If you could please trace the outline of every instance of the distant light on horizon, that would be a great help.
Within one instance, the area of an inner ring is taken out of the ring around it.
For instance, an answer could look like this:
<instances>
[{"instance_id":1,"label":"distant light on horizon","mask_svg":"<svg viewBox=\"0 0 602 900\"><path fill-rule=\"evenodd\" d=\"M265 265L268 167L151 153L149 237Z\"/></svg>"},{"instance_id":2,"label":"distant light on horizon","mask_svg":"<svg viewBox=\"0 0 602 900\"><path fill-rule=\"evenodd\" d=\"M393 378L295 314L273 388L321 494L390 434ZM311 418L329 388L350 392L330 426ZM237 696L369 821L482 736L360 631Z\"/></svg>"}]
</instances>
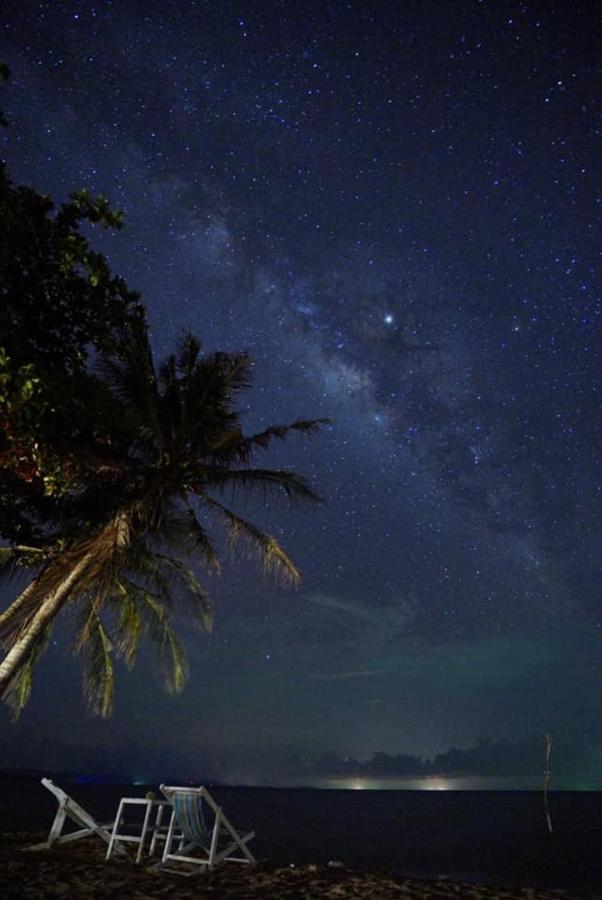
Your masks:
<instances>
[{"instance_id":1,"label":"distant light on horizon","mask_svg":"<svg viewBox=\"0 0 602 900\"><path fill-rule=\"evenodd\" d=\"M431 791L445 791L450 790L451 786L449 780L441 777L436 777L434 776L425 778L423 784L423 789Z\"/></svg>"},{"instance_id":2,"label":"distant light on horizon","mask_svg":"<svg viewBox=\"0 0 602 900\"><path fill-rule=\"evenodd\" d=\"M320 783L319 786L343 790L365 791L378 790L401 790L446 791L457 789L467 789L468 785L458 783L458 779L452 779L439 776L431 776L415 778L391 778L383 777L379 778L361 777L356 777L339 779L333 778Z\"/></svg>"}]
</instances>

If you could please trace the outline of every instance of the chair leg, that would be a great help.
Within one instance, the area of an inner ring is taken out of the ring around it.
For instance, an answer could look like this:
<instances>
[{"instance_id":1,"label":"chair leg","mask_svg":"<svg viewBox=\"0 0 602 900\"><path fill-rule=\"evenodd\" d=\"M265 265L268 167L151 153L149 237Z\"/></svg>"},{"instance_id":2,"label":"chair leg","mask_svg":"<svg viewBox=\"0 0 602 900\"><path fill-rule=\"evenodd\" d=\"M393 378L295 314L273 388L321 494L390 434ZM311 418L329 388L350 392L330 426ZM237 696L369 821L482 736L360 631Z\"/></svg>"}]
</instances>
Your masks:
<instances>
[{"instance_id":1,"label":"chair leg","mask_svg":"<svg viewBox=\"0 0 602 900\"><path fill-rule=\"evenodd\" d=\"M114 821L113 827L111 830L111 836L108 845L107 851L105 856L105 860L109 859L112 853L115 842L115 836L118 832L122 817L123 800L120 801L116 817Z\"/></svg>"},{"instance_id":2,"label":"chair leg","mask_svg":"<svg viewBox=\"0 0 602 900\"><path fill-rule=\"evenodd\" d=\"M243 852L249 863L255 866L256 862L255 858L246 845L254 836L254 832L246 836L241 839L240 844L241 849Z\"/></svg>"},{"instance_id":3,"label":"chair leg","mask_svg":"<svg viewBox=\"0 0 602 900\"><path fill-rule=\"evenodd\" d=\"M235 830L230 822L224 814L222 814L222 818L225 829L228 831L233 839L235 845L238 845L249 863L254 864L256 861L254 857L246 846L246 843L254 837L254 831L248 832L245 836Z\"/></svg>"},{"instance_id":4,"label":"chair leg","mask_svg":"<svg viewBox=\"0 0 602 900\"><path fill-rule=\"evenodd\" d=\"M208 868L211 869L214 865L216 857L221 823L221 810L218 810L215 816L214 827L211 842L209 856Z\"/></svg>"},{"instance_id":5,"label":"chair leg","mask_svg":"<svg viewBox=\"0 0 602 900\"><path fill-rule=\"evenodd\" d=\"M49 848L61 834L66 816L66 811L64 802L61 801L51 828L47 842Z\"/></svg>"},{"instance_id":6,"label":"chair leg","mask_svg":"<svg viewBox=\"0 0 602 900\"><path fill-rule=\"evenodd\" d=\"M172 810L167 834L164 846L164 850L162 858L162 862L164 862L171 851L171 846L173 839L174 828L175 822L175 812L176 811Z\"/></svg>"},{"instance_id":7,"label":"chair leg","mask_svg":"<svg viewBox=\"0 0 602 900\"><path fill-rule=\"evenodd\" d=\"M156 816L154 824L153 834L150 845L149 852L149 856L153 856L154 854L158 837L158 834L162 821L164 806L160 805L158 807Z\"/></svg>"},{"instance_id":8,"label":"chair leg","mask_svg":"<svg viewBox=\"0 0 602 900\"><path fill-rule=\"evenodd\" d=\"M151 809L150 802L146 808L140 838L140 842L138 850L136 856L136 863L140 863L142 856L144 847L144 843L146 836Z\"/></svg>"}]
</instances>

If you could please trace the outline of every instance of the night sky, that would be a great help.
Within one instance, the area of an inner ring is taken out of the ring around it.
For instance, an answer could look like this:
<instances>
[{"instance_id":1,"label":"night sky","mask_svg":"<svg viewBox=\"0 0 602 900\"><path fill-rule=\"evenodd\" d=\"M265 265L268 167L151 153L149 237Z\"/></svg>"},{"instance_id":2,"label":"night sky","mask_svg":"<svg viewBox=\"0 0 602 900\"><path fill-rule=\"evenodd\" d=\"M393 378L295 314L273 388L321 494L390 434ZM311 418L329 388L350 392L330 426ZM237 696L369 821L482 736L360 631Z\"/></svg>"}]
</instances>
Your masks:
<instances>
[{"instance_id":1,"label":"night sky","mask_svg":"<svg viewBox=\"0 0 602 900\"><path fill-rule=\"evenodd\" d=\"M377 751L429 755L486 738L520 741L553 733L574 761L574 778L602 787L602 672L600 399L599 102L600 16L595 3L538 3L414 0L387 2L43 2L4 0L1 46L13 74L1 103L11 123L2 149L14 180L35 185L58 201L84 185L125 212L126 228L115 236L93 231L92 242L144 297L156 353L165 355L188 327L211 349L249 349L257 362L245 420L249 431L300 417L332 417L333 424L309 442L294 437L266 459L309 475L325 503L297 508L254 502L242 510L279 537L304 574L297 592L267 584L254 564L233 561L219 578L206 576L217 607L214 634L187 636L192 678L176 699L161 692L150 654L132 673L120 672L114 717L104 722L86 715L66 624L38 669L32 699L19 727L32 764L48 764L45 747L62 740L69 763L83 764L86 748L102 743L112 763L133 768L155 754L165 768L208 758L221 777L265 780L288 754L308 758L326 751L365 758Z\"/></svg>"}]
</instances>

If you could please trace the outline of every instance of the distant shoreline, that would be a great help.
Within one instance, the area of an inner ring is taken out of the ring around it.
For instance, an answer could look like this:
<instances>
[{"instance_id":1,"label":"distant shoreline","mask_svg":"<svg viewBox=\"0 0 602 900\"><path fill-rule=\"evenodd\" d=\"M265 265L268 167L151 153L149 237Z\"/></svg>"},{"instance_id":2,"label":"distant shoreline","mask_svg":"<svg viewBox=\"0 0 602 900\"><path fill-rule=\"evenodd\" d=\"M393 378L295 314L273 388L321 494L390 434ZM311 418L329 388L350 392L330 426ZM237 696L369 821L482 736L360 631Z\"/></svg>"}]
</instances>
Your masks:
<instances>
[{"instance_id":1,"label":"distant shoreline","mask_svg":"<svg viewBox=\"0 0 602 900\"><path fill-rule=\"evenodd\" d=\"M203 783L226 788L293 790L387 791L477 793L513 793L538 794L542 792L542 785L524 786L509 783L511 777L437 776L420 778L384 777L379 778L323 776L301 780L296 779L260 782L256 781L224 781L213 778L190 779L172 775L153 777L152 774L140 779L128 774L79 772L74 770L62 771L5 768L0 770L0 779L20 779L35 782L45 777L64 783L84 785L124 785L154 787L161 783ZM602 787L569 786L561 785L550 786L549 794L580 793L602 793Z\"/></svg>"}]
</instances>

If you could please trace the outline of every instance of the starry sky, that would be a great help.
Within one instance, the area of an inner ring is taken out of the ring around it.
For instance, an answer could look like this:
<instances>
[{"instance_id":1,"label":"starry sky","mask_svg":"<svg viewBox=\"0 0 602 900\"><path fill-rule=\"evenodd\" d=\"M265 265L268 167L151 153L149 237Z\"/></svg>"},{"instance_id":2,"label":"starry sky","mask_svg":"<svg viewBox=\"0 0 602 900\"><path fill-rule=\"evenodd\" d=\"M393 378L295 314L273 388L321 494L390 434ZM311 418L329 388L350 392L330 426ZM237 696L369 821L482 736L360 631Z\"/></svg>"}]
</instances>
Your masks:
<instances>
[{"instance_id":1,"label":"starry sky","mask_svg":"<svg viewBox=\"0 0 602 900\"><path fill-rule=\"evenodd\" d=\"M176 699L160 693L150 655L133 673L121 673L114 719L99 723L85 715L64 625L42 665L20 732L68 742L77 763L78 749L101 743L133 764L144 751L177 764L169 733L180 733L182 760L206 752L222 777L267 778L272 761L330 751L364 758L377 751L428 755L485 738L519 741L551 732L576 750L576 770L602 785L602 608L600 600L601 496L600 444L599 101L600 18L595 3L413 0L306 2L5 0L1 46L13 74L2 103L11 124L2 147L12 177L61 199L80 186L105 195L126 214L125 231L91 237L147 304L154 349L164 355L187 327L201 336L207 349L249 349L256 360L256 380L243 418L249 430L302 417L330 416L333 424L309 442L293 439L268 457L310 477L325 501L319 506L290 508L253 502L244 511L282 540L304 575L300 589L291 592L265 582L251 563L233 561L219 578L207 578L218 611L213 636L187 635L192 679Z\"/></svg>"}]
</instances>

